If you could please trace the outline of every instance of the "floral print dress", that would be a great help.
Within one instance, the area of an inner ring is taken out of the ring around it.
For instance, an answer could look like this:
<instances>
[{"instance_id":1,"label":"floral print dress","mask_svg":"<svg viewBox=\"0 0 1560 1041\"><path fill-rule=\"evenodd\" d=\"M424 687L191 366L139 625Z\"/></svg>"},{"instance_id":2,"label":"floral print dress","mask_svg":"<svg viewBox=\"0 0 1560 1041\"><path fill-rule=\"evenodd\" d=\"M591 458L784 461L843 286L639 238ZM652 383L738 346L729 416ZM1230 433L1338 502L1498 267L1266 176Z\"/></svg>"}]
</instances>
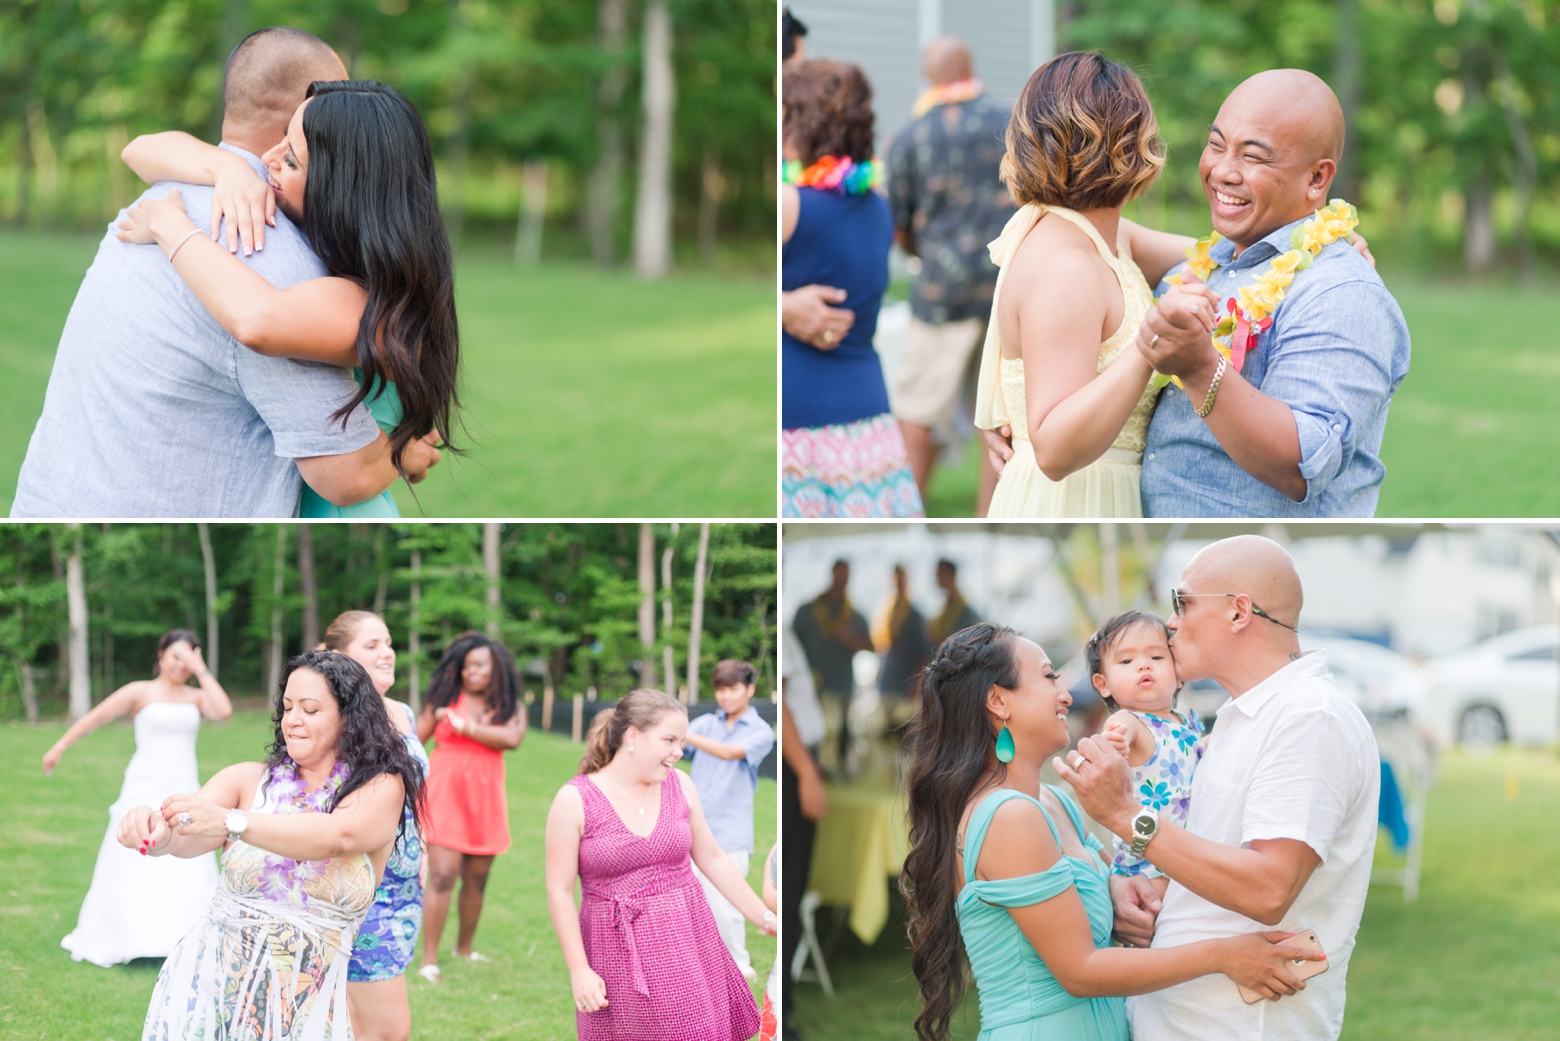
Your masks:
<instances>
[{"instance_id":1,"label":"floral print dress","mask_svg":"<svg viewBox=\"0 0 1560 1041\"><path fill-rule=\"evenodd\" d=\"M1184 719L1178 714L1168 719L1149 713L1133 711L1133 715L1147 726L1155 741L1155 751L1147 761L1133 769L1134 792L1143 806L1159 810L1161 818L1184 826L1188 817L1193 775L1205 749L1200 722L1195 712L1188 710ZM1127 842L1117 837L1114 841L1113 873L1157 878L1163 874L1144 858L1131 856Z\"/></svg>"},{"instance_id":2,"label":"floral print dress","mask_svg":"<svg viewBox=\"0 0 1560 1041\"><path fill-rule=\"evenodd\" d=\"M166 960L157 980L143 1031L143 1041L324 1041L352 1038L346 1002L347 968L357 930L375 899L375 875L368 857L362 854L319 861L298 861L269 853L239 840L223 853L218 889L207 914ZM267 774L258 787L250 814L324 811L347 773L342 763L323 787L308 792L291 761L285 761Z\"/></svg>"}]
</instances>

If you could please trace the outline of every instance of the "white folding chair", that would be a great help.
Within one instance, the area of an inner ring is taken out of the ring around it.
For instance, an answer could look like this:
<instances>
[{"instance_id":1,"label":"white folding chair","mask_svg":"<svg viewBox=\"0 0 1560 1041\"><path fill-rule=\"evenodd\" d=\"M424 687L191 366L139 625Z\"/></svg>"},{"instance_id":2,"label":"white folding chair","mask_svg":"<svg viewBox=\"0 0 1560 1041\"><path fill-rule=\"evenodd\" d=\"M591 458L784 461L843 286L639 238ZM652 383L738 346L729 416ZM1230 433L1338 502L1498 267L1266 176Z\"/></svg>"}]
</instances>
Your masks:
<instances>
[{"instance_id":1,"label":"white folding chair","mask_svg":"<svg viewBox=\"0 0 1560 1041\"><path fill-rule=\"evenodd\" d=\"M1424 830L1428 792L1434 781L1435 767L1434 751L1407 719L1373 723L1381 759L1391 766L1404 802L1404 812L1410 835L1404 866L1383 865L1372 868L1371 883L1402 886L1406 903L1414 902L1419 894Z\"/></svg>"},{"instance_id":2,"label":"white folding chair","mask_svg":"<svg viewBox=\"0 0 1560 1041\"><path fill-rule=\"evenodd\" d=\"M798 982L815 980L819 982L825 994L832 997L834 991L817 934L815 921L817 909L821 906L821 895L813 889L805 893L800 905L800 915L803 927L803 937L799 943L789 968L791 979ZM816 971L806 972L806 965L810 955Z\"/></svg>"}]
</instances>

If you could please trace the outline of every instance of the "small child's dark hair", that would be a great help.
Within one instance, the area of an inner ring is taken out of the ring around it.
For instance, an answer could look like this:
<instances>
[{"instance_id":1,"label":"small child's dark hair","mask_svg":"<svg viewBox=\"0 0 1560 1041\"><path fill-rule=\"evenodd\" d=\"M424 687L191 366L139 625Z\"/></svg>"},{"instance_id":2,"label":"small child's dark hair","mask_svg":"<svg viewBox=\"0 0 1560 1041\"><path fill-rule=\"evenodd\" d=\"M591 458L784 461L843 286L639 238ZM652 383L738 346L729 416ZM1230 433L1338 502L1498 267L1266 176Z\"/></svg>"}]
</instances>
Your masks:
<instances>
[{"instance_id":1,"label":"small child's dark hair","mask_svg":"<svg viewBox=\"0 0 1560 1041\"><path fill-rule=\"evenodd\" d=\"M1085 644L1086 663L1090 680L1096 675L1103 675L1104 660L1120 637L1129 630L1142 626L1148 626L1158 629L1168 643L1169 631L1163 619L1149 612L1133 610L1117 614L1105 620ZM1112 712L1118 711L1119 707L1114 698L1102 693L1102 699Z\"/></svg>"}]
</instances>

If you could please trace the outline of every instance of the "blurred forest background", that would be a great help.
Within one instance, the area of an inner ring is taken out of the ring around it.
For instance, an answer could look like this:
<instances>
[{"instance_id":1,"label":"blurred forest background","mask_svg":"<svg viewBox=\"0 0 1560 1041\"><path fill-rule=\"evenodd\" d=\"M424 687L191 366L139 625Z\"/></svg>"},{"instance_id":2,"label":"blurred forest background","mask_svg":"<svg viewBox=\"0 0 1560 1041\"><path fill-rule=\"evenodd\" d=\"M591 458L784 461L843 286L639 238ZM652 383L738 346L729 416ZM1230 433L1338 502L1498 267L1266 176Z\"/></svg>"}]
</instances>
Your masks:
<instances>
[{"instance_id":1,"label":"blurred forest background","mask_svg":"<svg viewBox=\"0 0 1560 1041\"><path fill-rule=\"evenodd\" d=\"M337 49L354 78L379 80L398 88L420 109L433 137L447 222L457 242L472 234L505 240L523 263L544 253L589 258L610 267L669 227L677 256L713 265L722 249L768 270L773 263L776 14L772 0L9 0L0 6L0 221L11 225L82 230L97 227L140 190L117 156L132 136L177 128L214 142L221 126L220 82L226 56L246 33L270 24L292 25L315 33ZM649 259L650 273L664 269L666 257Z\"/></svg>"},{"instance_id":2,"label":"blurred forest background","mask_svg":"<svg viewBox=\"0 0 1560 1041\"><path fill-rule=\"evenodd\" d=\"M324 628L341 610L368 609L384 615L398 651L396 693L414 705L447 641L474 628L504 640L523 669L528 701L567 701L577 694L609 700L641 685L712 698L708 672L722 658L748 659L757 667L760 697L775 690L776 526L772 524L188 524L0 525L0 720L80 714L121 684L150 677L157 637L173 627L189 628L202 638L204 658L231 695L241 697L273 690L283 660L318 643Z\"/></svg>"},{"instance_id":3,"label":"blurred forest background","mask_svg":"<svg viewBox=\"0 0 1560 1041\"><path fill-rule=\"evenodd\" d=\"M1058 39L1068 49L1100 49L1143 75L1171 154L1166 174L1142 201L1143 211L1162 210L1161 223L1203 235L1208 216L1196 164L1210 121L1230 89L1246 76L1274 66L1307 68L1329 81L1344 107L1350 134L1334 192L1359 205L1367 234L1384 268L1487 271L1501 264L1528 279L1560 259L1560 3L1555 0L1260 0L1058 0Z\"/></svg>"}]
</instances>

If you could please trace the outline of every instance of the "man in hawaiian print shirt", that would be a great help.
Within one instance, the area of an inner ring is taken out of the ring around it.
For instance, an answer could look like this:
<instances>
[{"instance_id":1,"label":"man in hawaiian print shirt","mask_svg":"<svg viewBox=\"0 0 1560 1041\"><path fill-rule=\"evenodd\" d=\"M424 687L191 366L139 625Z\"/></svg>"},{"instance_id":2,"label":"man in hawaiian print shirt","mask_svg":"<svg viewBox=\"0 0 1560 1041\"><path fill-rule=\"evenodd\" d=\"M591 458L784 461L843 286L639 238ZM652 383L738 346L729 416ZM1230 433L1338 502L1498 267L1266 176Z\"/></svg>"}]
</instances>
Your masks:
<instances>
[{"instance_id":1,"label":"man in hawaiian print shirt","mask_svg":"<svg viewBox=\"0 0 1560 1041\"><path fill-rule=\"evenodd\" d=\"M888 156L887 191L896 226L896 243L913 258L912 318L900 362L889 387L893 413L899 422L915 478L924 501L938 449L936 432L951 425L971 356L983 341L998 273L986 245L1000 234L1015 207L998 177L1010 107L990 98L974 74L967 46L951 35L932 40L923 53L923 75L932 85L915 104L912 123L895 139ZM984 465L979 515L983 515L996 474Z\"/></svg>"}]
</instances>

